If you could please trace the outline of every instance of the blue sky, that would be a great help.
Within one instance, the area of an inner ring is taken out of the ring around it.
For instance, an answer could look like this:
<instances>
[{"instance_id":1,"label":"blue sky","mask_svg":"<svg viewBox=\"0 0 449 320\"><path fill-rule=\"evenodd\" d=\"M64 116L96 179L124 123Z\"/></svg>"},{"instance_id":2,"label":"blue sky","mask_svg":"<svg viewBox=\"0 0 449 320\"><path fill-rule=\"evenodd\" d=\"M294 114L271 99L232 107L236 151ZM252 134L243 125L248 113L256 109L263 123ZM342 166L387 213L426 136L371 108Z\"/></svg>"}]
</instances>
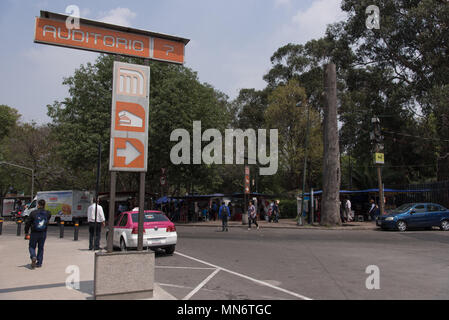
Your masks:
<instances>
[{"instance_id":1,"label":"blue sky","mask_svg":"<svg viewBox=\"0 0 449 320\"><path fill-rule=\"evenodd\" d=\"M81 65L95 60L98 54L74 49L62 48L33 43L35 16L39 16L40 10L64 13L68 5L77 5L81 11L81 17L152 31L180 36L191 39L186 48L186 66L198 72L200 81L209 83L232 98L236 97L241 88L252 88L261 89L266 85L262 78L270 68L270 58L276 49L288 43L304 43L309 40L323 35L327 24L342 20L344 16L340 9L340 0L198 0L86 1L76 0L62 1L0 0L0 38L2 43L0 53L0 104L6 104L17 109L23 116L21 120L25 122L34 121L41 123L49 122L46 105L68 96L67 87L62 85L63 78L72 75L75 69Z\"/></svg>"}]
</instances>

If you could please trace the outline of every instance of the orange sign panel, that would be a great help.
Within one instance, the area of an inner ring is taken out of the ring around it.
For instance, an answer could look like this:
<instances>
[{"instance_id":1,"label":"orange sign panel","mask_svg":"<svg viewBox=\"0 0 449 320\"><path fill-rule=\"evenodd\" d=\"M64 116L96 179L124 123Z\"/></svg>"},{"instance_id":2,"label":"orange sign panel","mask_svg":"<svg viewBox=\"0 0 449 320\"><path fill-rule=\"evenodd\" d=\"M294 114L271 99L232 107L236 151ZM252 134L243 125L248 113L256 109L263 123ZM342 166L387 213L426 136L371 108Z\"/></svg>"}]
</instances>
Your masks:
<instances>
[{"instance_id":1,"label":"orange sign panel","mask_svg":"<svg viewBox=\"0 0 449 320\"><path fill-rule=\"evenodd\" d=\"M137 139L127 138L114 138L114 167L130 168L134 168L139 169L145 167L145 149L144 145L141 141Z\"/></svg>"},{"instance_id":2,"label":"orange sign panel","mask_svg":"<svg viewBox=\"0 0 449 320\"><path fill-rule=\"evenodd\" d=\"M140 104L118 101L116 103L115 130L123 131L142 132L146 132L145 124L146 114L145 110Z\"/></svg>"},{"instance_id":3,"label":"orange sign panel","mask_svg":"<svg viewBox=\"0 0 449 320\"><path fill-rule=\"evenodd\" d=\"M184 63L184 47L185 47L183 43L176 42L164 39L157 38L153 38L153 58L159 60L168 60L180 63Z\"/></svg>"},{"instance_id":4,"label":"orange sign panel","mask_svg":"<svg viewBox=\"0 0 449 320\"><path fill-rule=\"evenodd\" d=\"M64 21L60 21L42 18L36 18L35 38L35 42L39 42L56 45L103 52L135 56L145 58L149 58L150 48L150 38L142 35L116 31L89 25L81 24L79 29L67 29Z\"/></svg>"},{"instance_id":5,"label":"orange sign panel","mask_svg":"<svg viewBox=\"0 0 449 320\"><path fill-rule=\"evenodd\" d=\"M134 68L130 66L125 67L121 67L118 72L118 79L119 83L117 85L117 94L120 94L128 96L146 97L147 93L147 89L144 85L147 83L145 74L141 72L140 68Z\"/></svg>"}]
</instances>

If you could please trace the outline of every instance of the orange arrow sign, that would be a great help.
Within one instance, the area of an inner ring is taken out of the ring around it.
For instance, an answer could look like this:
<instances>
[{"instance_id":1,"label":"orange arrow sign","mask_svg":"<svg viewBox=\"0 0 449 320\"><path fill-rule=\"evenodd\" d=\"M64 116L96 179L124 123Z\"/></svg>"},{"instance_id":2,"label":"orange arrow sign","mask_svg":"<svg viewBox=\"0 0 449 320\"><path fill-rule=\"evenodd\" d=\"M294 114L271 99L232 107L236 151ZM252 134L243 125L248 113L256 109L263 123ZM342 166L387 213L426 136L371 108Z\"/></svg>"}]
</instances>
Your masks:
<instances>
[{"instance_id":1,"label":"orange arrow sign","mask_svg":"<svg viewBox=\"0 0 449 320\"><path fill-rule=\"evenodd\" d=\"M126 138L114 138L114 168L135 168L137 169L144 168L144 146L142 142L136 139Z\"/></svg>"}]
</instances>

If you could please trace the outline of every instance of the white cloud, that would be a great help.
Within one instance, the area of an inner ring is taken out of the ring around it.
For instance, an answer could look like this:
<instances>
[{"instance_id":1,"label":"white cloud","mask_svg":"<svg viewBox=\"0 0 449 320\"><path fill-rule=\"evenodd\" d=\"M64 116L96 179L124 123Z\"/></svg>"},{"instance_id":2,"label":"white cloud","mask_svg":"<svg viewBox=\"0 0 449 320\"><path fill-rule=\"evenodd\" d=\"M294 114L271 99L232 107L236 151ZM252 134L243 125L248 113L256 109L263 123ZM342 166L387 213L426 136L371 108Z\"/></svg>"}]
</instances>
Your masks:
<instances>
[{"instance_id":1,"label":"white cloud","mask_svg":"<svg viewBox=\"0 0 449 320\"><path fill-rule=\"evenodd\" d=\"M123 8L119 7L117 8L109 10L107 13L101 13L100 16L99 20L103 22L128 27L132 26L131 25L131 20L132 20L136 17L136 13L135 13L128 8Z\"/></svg>"},{"instance_id":2,"label":"white cloud","mask_svg":"<svg viewBox=\"0 0 449 320\"><path fill-rule=\"evenodd\" d=\"M306 42L310 40L324 36L327 25L345 19L346 15L340 8L341 0L315 0L310 7L305 10L301 10L296 13L292 19L290 24L284 27L287 32L286 34L297 39L295 42Z\"/></svg>"},{"instance_id":3,"label":"white cloud","mask_svg":"<svg viewBox=\"0 0 449 320\"><path fill-rule=\"evenodd\" d=\"M267 41L260 43L255 43L244 48L240 51L227 56L221 70L219 70L220 77L215 77L210 73L209 79L214 78L217 87L226 92L233 98L238 94L239 89L244 88L250 88L263 89L266 85L263 76L271 69L270 58L273 53L279 48L289 43L303 44L310 40L319 38L324 36L327 25L337 22L345 18L345 14L340 8L341 0L315 0L309 7L292 14L290 21L280 27L267 37ZM288 4L289 0L275 0L277 4ZM253 52L259 52L256 57ZM228 80L233 78L233 82Z\"/></svg>"}]
</instances>

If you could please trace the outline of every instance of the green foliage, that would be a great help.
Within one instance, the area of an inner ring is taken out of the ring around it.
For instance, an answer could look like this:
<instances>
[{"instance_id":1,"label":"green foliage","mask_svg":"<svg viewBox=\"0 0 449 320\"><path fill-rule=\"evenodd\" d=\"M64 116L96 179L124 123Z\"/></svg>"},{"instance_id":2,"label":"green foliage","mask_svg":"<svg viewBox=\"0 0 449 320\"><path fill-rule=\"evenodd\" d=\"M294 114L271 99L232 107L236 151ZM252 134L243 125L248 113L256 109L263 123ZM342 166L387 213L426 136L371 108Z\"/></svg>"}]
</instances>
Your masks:
<instances>
[{"instance_id":1,"label":"green foliage","mask_svg":"<svg viewBox=\"0 0 449 320\"><path fill-rule=\"evenodd\" d=\"M196 73L186 67L153 62L151 64L149 130L149 158L147 179L150 192L159 192L159 178L162 167L167 169L168 181L173 188L172 192L181 192L198 185L205 190L212 190L219 180L217 176L217 168L204 165L173 165L170 160L170 149L178 142L170 142L170 135L173 130L183 128L192 133L192 122L198 120L202 121L202 129L215 128L223 131L229 121L226 96L208 85L200 83ZM69 167L78 172L85 173L84 188L94 187L98 142L102 144L102 162L103 172L107 171L109 156L109 146L113 57L109 56L100 56L95 64L88 64L77 69L74 75L64 80L64 84L69 86L70 97L63 102L56 102L48 108L48 114L53 120L52 125L55 135L60 142L59 153ZM136 175L122 174L118 185L127 190L136 186ZM126 58L125 62L141 64L142 60Z\"/></svg>"},{"instance_id":2,"label":"green foliage","mask_svg":"<svg viewBox=\"0 0 449 320\"><path fill-rule=\"evenodd\" d=\"M280 215L281 218L296 218L297 214L297 201L293 199L281 199L279 203Z\"/></svg>"},{"instance_id":3,"label":"green foliage","mask_svg":"<svg viewBox=\"0 0 449 320\"><path fill-rule=\"evenodd\" d=\"M302 173L305 153L305 141L307 122L307 108L309 108L310 126L308 158L313 167L308 169L315 173L321 170L321 163L323 146L322 142L321 123L319 113L307 106L306 96L305 91L296 80L291 80L285 85L280 85L273 91L269 97L269 106L265 113L266 126L271 129L278 129L279 133L279 164L285 174L285 182L283 186L288 190L297 188ZM297 106L297 102L302 102L302 107Z\"/></svg>"},{"instance_id":4,"label":"green foliage","mask_svg":"<svg viewBox=\"0 0 449 320\"><path fill-rule=\"evenodd\" d=\"M365 8L372 3L368 1L344 0L341 8L348 13L348 20L328 29L328 37L347 40L354 49L356 59L351 74L356 76L351 79L359 79L365 73L364 80L353 87L350 100L365 107L371 103L371 114L388 114L393 119L381 119L382 125L386 130L400 134L395 136L388 135L386 143L387 159L396 169L397 175L393 179L399 178L400 183L421 180L426 180L437 175L439 180L449 179L449 158L444 156L449 152L449 146L445 140L449 139L446 120L449 115L446 98L443 104L439 103L442 92L447 91L449 67L449 57L445 53L449 37L447 21L449 21L449 7L446 1L422 0L424 1L387 0L377 1L376 5L380 8L380 29L368 30L365 26L366 15ZM407 133L418 137L423 134L419 139L403 136ZM436 121L435 125L431 124L430 117ZM438 156L438 173L435 169ZM419 111L423 113L423 117L419 115Z\"/></svg>"},{"instance_id":5,"label":"green foliage","mask_svg":"<svg viewBox=\"0 0 449 320\"><path fill-rule=\"evenodd\" d=\"M11 131L17 124L17 122L20 117L20 116L17 110L6 105L0 105L0 142L9 135Z\"/></svg>"}]
</instances>

